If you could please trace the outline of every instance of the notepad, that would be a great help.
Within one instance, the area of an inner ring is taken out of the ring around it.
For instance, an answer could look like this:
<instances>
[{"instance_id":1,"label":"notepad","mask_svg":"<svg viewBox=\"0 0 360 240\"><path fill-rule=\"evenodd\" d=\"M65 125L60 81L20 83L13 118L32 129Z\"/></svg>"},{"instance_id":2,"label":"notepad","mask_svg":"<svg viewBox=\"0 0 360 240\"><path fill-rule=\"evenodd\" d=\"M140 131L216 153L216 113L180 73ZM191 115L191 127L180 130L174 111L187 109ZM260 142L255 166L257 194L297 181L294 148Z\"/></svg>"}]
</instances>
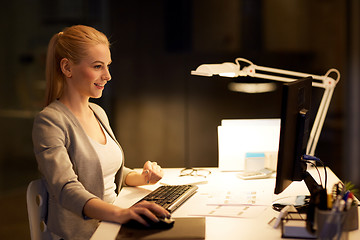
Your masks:
<instances>
[{"instance_id":1,"label":"notepad","mask_svg":"<svg viewBox=\"0 0 360 240\"><path fill-rule=\"evenodd\" d=\"M173 227L169 229L137 229L127 228L122 226L117 236L116 240L133 240L137 239L144 240L161 240L170 239L168 240L177 239L181 239L198 240L205 239L205 217L190 217L188 218L174 218L175 222Z\"/></svg>"}]
</instances>

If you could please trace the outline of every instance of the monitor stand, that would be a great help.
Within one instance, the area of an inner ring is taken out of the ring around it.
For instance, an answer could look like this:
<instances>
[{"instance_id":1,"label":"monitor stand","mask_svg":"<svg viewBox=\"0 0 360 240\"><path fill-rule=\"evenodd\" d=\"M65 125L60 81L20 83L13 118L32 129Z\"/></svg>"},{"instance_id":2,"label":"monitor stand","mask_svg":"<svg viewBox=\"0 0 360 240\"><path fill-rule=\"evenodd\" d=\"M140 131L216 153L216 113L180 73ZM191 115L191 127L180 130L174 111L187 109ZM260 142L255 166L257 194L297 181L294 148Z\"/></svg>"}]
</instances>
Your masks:
<instances>
[{"instance_id":1,"label":"monitor stand","mask_svg":"<svg viewBox=\"0 0 360 240\"><path fill-rule=\"evenodd\" d=\"M306 196L302 195L284 198L274 203L273 204L273 209L277 211L281 211L284 207L288 205L292 205L301 213L312 213L314 209L313 209L315 205L322 209L327 209L326 203L327 205L326 196L326 190L322 186L318 184L315 180L310 174L309 172L305 171L303 175L303 179L310 193L310 196Z\"/></svg>"},{"instance_id":2,"label":"monitor stand","mask_svg":"<svg viewBox=\"0 0 360 240\"><path fill-rule=\"evenodd\" d=\"M309 205L310 200L310 196L308 195L299 195L297 196L292 196L284 198L278 200L272 204L273 209L277 211L280 211L285 207L289 205L293 205L299 213L305 213L307 212L307 208Z\"/></svg>"}]
</instances>

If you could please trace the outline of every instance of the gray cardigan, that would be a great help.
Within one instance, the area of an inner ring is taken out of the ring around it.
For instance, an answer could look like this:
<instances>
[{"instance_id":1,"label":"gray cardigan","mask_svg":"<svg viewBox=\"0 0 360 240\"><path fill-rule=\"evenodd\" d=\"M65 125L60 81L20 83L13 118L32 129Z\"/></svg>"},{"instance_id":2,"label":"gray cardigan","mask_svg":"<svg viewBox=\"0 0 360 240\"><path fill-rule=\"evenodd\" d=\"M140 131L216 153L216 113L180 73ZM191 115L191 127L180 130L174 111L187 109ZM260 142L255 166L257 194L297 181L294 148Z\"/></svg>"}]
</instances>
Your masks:
<instances>
[{"instance_id":1,"label":"gray cardigan","mask_svg":"<svg viewBox=\"0 0 360 240\"><path fill-rule=\"evenodd\" d=\"M98 225L98 220L92 219L88 219L83 214L83 208L86 202L93 198L98 198L102 199L104 194L104 182L99 159L95 150L92 146L87 135L76 118L68 108L59 101L55 101L45 108L35 117L32 134L35 154L39 169L43 176L46 184L49 195L48 206L48 215L47 224L50 231L65 239L89 239ZM90 107L109 134L120 147L110 127L108 119L104 110L99 106L89 102ZM126 176L131 170L125 167L123 162L122 165L116 176L117 193L119 192Z\"/></svg>"}]
</instances>

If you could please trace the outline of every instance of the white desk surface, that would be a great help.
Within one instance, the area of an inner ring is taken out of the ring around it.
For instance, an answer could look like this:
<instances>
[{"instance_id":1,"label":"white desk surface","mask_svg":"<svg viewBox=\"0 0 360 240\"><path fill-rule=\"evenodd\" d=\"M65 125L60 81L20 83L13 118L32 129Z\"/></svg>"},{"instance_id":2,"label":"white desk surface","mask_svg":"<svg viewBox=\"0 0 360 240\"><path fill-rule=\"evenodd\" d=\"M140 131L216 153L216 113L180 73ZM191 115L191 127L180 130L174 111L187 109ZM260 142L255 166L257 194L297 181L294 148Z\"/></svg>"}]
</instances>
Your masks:
<instances>
[{"instance_id":1,"label":"white desk surface","mask_svg":"<svg viewBox=\"0 0 360 240\"><path fill-rule=\"evenodd\" d=\"M237 172L222 172L215 168L208 168L213 173L206 178L208 182L203 184L199 184L198 192L175 211L172 215L173 218L180 217L191 217L194 207L204 205L204 196L209 192L213 192L227 190L244 191L247 189L266 192L268 197L274 201L287 196L308 195L309 193L304 182L293 182L285 191L278 195L273 194L275 183L275 178L252 180L242 180L236 176ZM272 218L277 217L279 213L273 210L269 205L264 212L257 217L253 218L212 217L206 217L206 240L212 240L225 239L229 240L234 239L281 239L281 230L272 228L268 223ZM129 207L159 185L159 183L155 185L139 187L127 187L123 188L114 204L121 207ZM90 240L115 239L121 226L120 224L105 222L101 222L98 228ZM180 172L180 168L169 168L164 170L165 174L164 179L177 179ZM332 187L334 183L339 181L335 174L328 168L328 190ZM360 239L360 230L349 232L348 239ZM315 169L308 169L315 179L319 179ZM320 167L320 172L323 176L323 169Z\"/></svg>"}]
</instances>

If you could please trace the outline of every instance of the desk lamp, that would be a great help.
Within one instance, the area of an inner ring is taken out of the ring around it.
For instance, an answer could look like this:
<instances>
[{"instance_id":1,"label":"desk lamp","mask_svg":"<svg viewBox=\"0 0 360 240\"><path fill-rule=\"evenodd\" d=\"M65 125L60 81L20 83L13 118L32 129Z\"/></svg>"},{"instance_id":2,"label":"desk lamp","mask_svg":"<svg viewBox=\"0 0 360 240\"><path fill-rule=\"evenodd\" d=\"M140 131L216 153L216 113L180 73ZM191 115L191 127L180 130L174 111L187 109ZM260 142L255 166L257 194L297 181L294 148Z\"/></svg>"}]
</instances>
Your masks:
<instances>
[{"instance_id":1,"label":"desk lamp","mask_svg":"<svg viewBox=\"0 0 360 240\"><path fill-rule=\"evenodd\" d=\"M224 77L244 77L246 76L284 82L291 82L297 80L299 77L302 78L311 76L313 79L312 86L315 87L324 89L324 91L321 102L318 109L308 142L306 152L307 155L314 155L317 144L329 106L335 88L340 79L340 72L336 69L329 69L326 74L322 76L298 72L279 69L255 65L249 60L242 58L236 58L235 63L227 62L220 64L204 64L199 66L195 71L191 71L192 76L193 75L205 76L210 77L214 75L218 75ZM333 71L337 75L336 79L329 76ZM241 68L240 62L246 63L248 65Z\"/></svg>"}]
</instances>

